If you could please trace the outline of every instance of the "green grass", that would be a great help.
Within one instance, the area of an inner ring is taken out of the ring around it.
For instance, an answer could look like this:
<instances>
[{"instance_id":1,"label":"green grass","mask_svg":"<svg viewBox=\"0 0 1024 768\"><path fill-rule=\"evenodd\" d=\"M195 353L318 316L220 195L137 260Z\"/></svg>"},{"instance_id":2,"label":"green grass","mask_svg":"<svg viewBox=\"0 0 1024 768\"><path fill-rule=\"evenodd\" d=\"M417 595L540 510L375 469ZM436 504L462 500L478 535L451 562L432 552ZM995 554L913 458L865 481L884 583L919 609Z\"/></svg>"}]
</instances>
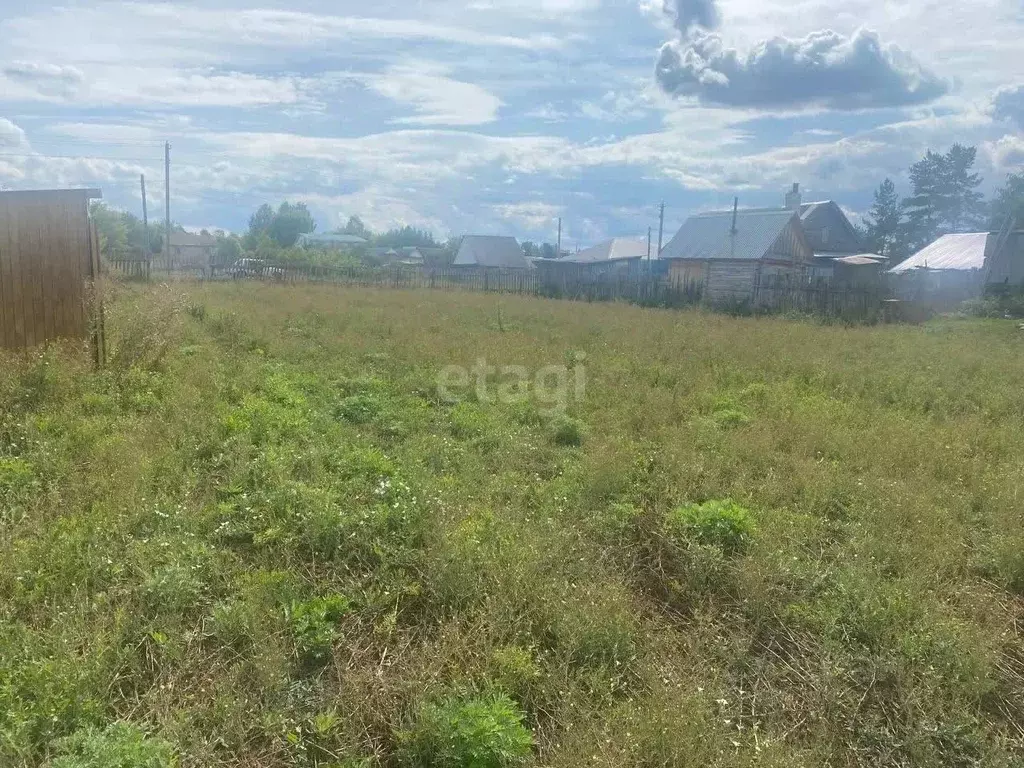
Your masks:
<instances>
[{"instance_id":1,"label":"green grass","mask_svg":"<svg viewBox=\"0 0 1024 768\"><path fill-rule=\"evenodd\" d=\"M944 320L917 327L856 328L489 295L230 284L137 289L114 286L107 311L111 365L95 373L78 345L0 357L0 765L75 768L539 766L1021 766L1024 745L1024 336L1010 320ZM586 397L559 416L547 402L479 400L469 386L458 403L439 396L435 384L444 365L566 366L586 354Z\"/></svg>"}]
</instances>

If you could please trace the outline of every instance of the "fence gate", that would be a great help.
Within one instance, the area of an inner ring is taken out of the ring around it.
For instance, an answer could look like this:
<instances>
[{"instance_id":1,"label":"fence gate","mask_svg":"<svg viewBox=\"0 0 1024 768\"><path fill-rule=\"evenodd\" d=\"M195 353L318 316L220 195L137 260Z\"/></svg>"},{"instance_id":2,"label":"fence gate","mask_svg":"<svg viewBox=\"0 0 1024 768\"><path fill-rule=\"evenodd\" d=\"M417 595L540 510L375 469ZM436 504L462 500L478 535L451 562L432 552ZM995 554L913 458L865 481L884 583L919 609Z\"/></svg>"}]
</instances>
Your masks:
<instances>
[{"instance_id":1,"label":"fence gate","mask_svg":"<svg viewBox=\"0 0 1024 768\"><path fill-rule=\"evenodd\" d=\"M98 255L88 210L89 200L101 196L98 190L75 190L29 191L0 191L0 347L15 349L28 348L57 338L85 338L91 329L88 304L90 286L98 272Z\"/></svg>"}]
</instances>

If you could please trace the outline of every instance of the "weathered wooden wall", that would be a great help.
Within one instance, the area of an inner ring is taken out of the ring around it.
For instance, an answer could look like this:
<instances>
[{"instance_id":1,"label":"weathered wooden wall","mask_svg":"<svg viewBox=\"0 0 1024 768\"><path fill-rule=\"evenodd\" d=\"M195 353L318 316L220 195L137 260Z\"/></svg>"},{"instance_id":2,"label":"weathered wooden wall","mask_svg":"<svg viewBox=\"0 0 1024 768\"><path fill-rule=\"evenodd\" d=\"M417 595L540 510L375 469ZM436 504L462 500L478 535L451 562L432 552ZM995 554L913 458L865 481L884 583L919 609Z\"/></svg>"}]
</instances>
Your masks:
<instances>
[{"instance_id":1,"label":"weathered wooden wall","mask_svg":"<svg viewBox=\"0 0 1024 768\"><path fill-rule=\"evenodd\" d=\"M988 284L996 286L1005 286L1011 288L1019 288L1024 286L1024 230L1010 233L1002 249L998 254L994 253L997 239L997 235L989 235L986 251L986 259L991 260L991 268L988 274Z\"/></svg>"},{"instance_id":2,"label":"weathered wooden wall","mask_svg":"<svg viewBox=\"0 0 1024 768\"><path fill-rule=\"evenodd\" d=\"M0 348L28 348L56 338L85 338L90 328L87 304L87 286L94 274L93 243L88 212L88 200L99 195L94 190L60 190L32 192L0 192Z\"/></svg>"},{"instance_id":3,"label":"weathered wooden wall","mask_svg":"<svg viewBox=\"0 0 1024 768\"><path fill-rule=\"evenodd\" d=\"M756 260L711 260L704 295L710 302L743 302L753 298L760 262Z\"/></svg>"}]
</instances>

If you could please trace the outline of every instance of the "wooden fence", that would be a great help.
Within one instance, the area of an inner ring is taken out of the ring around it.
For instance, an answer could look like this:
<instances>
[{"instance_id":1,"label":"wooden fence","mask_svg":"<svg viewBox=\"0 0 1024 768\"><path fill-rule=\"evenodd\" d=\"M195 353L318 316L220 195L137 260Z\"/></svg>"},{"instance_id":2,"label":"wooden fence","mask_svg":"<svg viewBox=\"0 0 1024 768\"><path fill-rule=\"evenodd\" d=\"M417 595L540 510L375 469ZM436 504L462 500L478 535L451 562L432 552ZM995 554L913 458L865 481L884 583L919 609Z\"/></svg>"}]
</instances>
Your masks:
<instances>
[{"instance_id":1,"label":"wooden fence","mask_svg":"<svg viewBox=\"0 0 1024 768\"><path fill-rule=\"evenodd\" d=\"M106 258L104 262L105 271L110 272L112 271L125 279L136 281L149 281L151 276L152 268L152 264L151 260L138 258Z\"/></svg>"},{"instance_id":2,"label":"wooden fence","mask_svg":"<svg viewBox=\"0 0 1024 768\"><path fill-rule=\"evenodd\" d=\"M59 338L85 338L94 327L90 313L90 285L99 268L97 239L88 212L88 201L100 194L95 190L55 190L51 191L0 191L0 348L26 348Z\"/></svg>"},{"instance_id":3,"label":"wooden fence","mask_svg":"<svg viewBox=\"0 0 1024 768\"><path fill-rule=\"evenodd\" d=\"M554 276L538 271L482 269L456 267L436 268L413 266L374 267L307 265L288 263L268 263L242 270L232 268L211 270L204 276L211 280L254 279L292 284L307 283L405 289L465 290L530 295L581 301L623 301L644 306L665 307L682 307L708 303L700 283L676 283L666 276L647 272L596 274L584 272L567 279L565 273ZM819 281L812 284L766 279L732 295L717 295L712 305L716 308L740 314L797 312L844 319L856 322L875 321L880 315L885 294L882 285L869 290L838 287ZM107 262L108 269L127 278L147 280L158 271L156 264L137 260L112 260Z\"/></svg>"}]
</instances>

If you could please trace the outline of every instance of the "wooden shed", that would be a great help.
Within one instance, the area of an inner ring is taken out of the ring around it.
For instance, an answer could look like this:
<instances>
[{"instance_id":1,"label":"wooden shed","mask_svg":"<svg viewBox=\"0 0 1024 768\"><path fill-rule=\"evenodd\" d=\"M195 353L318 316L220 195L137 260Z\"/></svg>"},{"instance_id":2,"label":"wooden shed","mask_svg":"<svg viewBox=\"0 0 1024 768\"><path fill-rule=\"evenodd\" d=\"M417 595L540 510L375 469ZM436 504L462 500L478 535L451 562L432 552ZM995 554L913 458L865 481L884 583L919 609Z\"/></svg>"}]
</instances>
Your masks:
<instances>
[{"instance_id":1,"label":"wooden shed","mask_svg":"<svg viewBox=\"0 0 1024 768\"><path fill-rule=\"evenodd\" d=\"M89 214L89 200L102 196L97 189L21 191L0 191L0 347L17 349L30 347L59 338L85 338L90 330L88 301L90 284L99 271L99 256L97 242Z\"/></svg>"}]
</instances>

